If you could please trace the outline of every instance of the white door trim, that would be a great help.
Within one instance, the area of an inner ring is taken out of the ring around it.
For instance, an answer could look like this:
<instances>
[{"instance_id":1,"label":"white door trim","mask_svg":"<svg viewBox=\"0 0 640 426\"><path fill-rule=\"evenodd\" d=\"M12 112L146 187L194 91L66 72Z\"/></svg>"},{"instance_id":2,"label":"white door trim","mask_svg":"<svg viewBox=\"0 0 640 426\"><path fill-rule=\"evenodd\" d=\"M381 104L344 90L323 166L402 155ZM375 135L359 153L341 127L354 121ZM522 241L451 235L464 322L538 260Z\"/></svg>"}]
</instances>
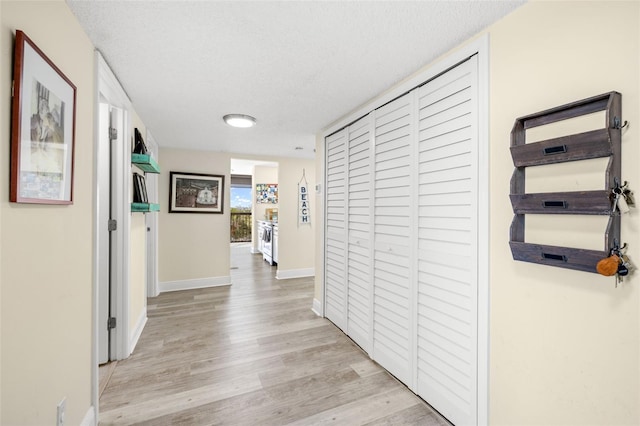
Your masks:
<instances>
[{"instance_id":1,"label":"white door trim","mask_svg":"<svg viewBox=\"0 0 640 426\"><path fill-rule=\"evenodd\" d=\"M489 175L490 165L489 161L490 139L489 120L490 96L489 83L490 79L489 56L490 43L488 33L476 40L478 55L478 185L478 309L478 364L477 368L478 382L478 425L489 425L489 371L490 349L490 264L489 260L490 246L490 184Z\"/></svg>"},{"instance_id":2,"label":"white door trim","mask_svg":"<svg viewBox=\"0 0 640 426\"><path fill-rule=\"evenodd\" d=\"M108 98L108 103L122 112L117 139L113 143L112 159L115 163L112 169L112 219L117 220L117 229L111 233L111 315L116 318L117 326L112 330L110 358L115 361L127 358L131 352L129 334L129 310L130 236L130 207L131 157L131 152L128 141L130 140L130 107L120 104L115 104L112 98Z\"/></svg>"},{"instance_id":3,"label":"white door trim","mask_svg":"<svg viewBox=\"0 0 640 426\"><path fill-rule=\"evenodd\" d=\"M147 297L156 297L160 293L159 289L158 274L158 214L145 214L145 224L147 228L146 236L147 266ZM149 199L154 200L158 200L159 175L155 174L147 174L146 177L147 190ZM147 131L145 141L149 152L157 162L159 160L159 148L157 143L148 129Z\"/></svg>"},{"instance_id":4,"label":"white door trim","mask_svg":"<svg viewBox=\"0 0 640 426\"><path fill-rule=\"evenodd\" d=\"M100 157L97 147L99 140L99 103L105 102L124 111L123 130L120 140L123 146L130 138L129 120L131 104L126 94L99 52L95 51L94 58L95 79L94 84L95 89L94 94L95 103L94 112L94 181L95 189L93 197L94 210L93 227L94 240L93 249L93 313L93 323L92 354L93 362L92 383L93 387L92 398L93 406L97 409L99 400L98 395L99 378L98 373L99 280L100 275L99 258L110 255L101 251L99 242L110 237L106 225L99 223L99 212L108 206L101 205L98 198L99 165L104 159ZM118 324L114 333L112 359L124 359L130 355L128 335L129 287L129 254L130 208L129 201L130 161L128 143L126 148L120 145L116 159L118 172L115 197L118 225L116 238L119 249L115 259L116 273L113 277L116 284L111 302L115 304Z\"/></svg>"},{"instance_id":5,"label":"white door trim","mask_svg":"<svg viewBox=\"0 0 640 426\"><path fill-rule=\"evenodd\" d=\"M478 269L478 379L477 423L481 425L489 424L489 350L490 346L489 323L489 279L490 275L488 254L489 248L489 102L489 35L485 34L448 55L426 69L416 73L399 86L393 88L373 101L368 103L326 129L321 134L319 152L325 153L325 138L376 109L432 79L473 55L478 55L478 112L479 116L478 143ZM321 306L325 306L325 283L323 278L320 283ZM324 175L318 180L326 183L326 161L324 161ZM322 221L326 223L326 205L324 207Z\"/></svg>"}]
</instances>

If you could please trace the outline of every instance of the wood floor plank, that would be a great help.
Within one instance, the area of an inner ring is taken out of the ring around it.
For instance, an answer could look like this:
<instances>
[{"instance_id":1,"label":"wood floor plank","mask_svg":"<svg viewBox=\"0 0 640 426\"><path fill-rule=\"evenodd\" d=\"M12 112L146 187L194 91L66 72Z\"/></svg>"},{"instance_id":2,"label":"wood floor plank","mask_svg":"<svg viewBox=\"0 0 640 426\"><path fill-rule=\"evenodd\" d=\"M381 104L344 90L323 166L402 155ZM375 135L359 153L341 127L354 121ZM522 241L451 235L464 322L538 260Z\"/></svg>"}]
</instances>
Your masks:
<instances>
[{"instance_id":1,"label":"wood floor plank","mask_svg":"<svg viewBox=\"0 0 640 426\"><path fill-rule=\"evenodd\" d=\"M319 413L292 423L287 424L291 426L305 426L312 425L316 426L333 425L351 425L364 423L379 419L386 416L391 411L398 411L411 407L420 403L416 397L404 389L400 388L392 391L377 394L328 410Z\"/></svg>"},{"instance_id":2,"label":"wood floor plank","mask_svg":"<svg viewBox=\"0 0 640 426\"><path fill-rule=\"evenodd\" d=\"M275 280L276 267L269 266L259 255L251 255L246 247L232 247L232 286L164 293L148 300L148 321L133 354L115 365L100 397L100 425L231 425L264 426L334 424L345 425L418 425L441 426L447 424L422 401L372 360L342 332L327 320L316 316L311 310L314 287L314 278Z\"/></svg>"}]
</instances>

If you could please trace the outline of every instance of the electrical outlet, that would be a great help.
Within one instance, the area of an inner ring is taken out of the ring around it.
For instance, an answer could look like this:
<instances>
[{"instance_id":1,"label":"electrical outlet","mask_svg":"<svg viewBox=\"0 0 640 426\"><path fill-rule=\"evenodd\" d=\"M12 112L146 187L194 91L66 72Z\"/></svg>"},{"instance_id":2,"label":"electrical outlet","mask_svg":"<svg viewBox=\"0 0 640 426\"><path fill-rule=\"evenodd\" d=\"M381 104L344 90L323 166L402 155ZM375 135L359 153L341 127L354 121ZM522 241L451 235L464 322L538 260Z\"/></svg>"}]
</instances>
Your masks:
<instances>
[{"instance_id":1,"label":"electrical outlet","mask_svg":"<svg viewBox=\"0 0 640 426\"><path fill-rule=\"evenodd\" d=\"M64 426L65 415L66 403L66 397L65 397L58 403L57 408L57 417L56 426Z\"/></svg>"}]
</instances>

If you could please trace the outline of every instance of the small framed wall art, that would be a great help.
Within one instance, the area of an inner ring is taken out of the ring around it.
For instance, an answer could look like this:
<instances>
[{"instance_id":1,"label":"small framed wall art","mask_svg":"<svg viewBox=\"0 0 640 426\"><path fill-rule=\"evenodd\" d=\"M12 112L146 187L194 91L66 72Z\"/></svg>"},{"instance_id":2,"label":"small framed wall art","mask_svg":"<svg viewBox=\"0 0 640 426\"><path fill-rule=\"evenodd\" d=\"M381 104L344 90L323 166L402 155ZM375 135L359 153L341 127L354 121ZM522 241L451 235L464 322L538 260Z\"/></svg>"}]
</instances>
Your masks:
<instances>
[{"instance_id":1,"label":"small framed wall art","mask_svg":"<svg viewBox=\"0 0 640 426\"><path fill-rule=\"evenodd\" d=\"M169 213L214 213L223 214L224 201L224 176L220 175L198 174L194 173L170 172L170 192Z\"/></svg>"},{"instance_id":2,"label":"small framed wall art","mask_svg":"<svg viewBox=\"0 0 640 426\"><path fill-rule=\"evenodd\" d=\"M14 82L12 108L10 195L10 202L50 204L73 204L73 182L75 131L76 87L36 45L24 32L17 30L16 37L13 78Z\"/></svg>"},{"instance_id":3,"label":"small framed wall art","mask_svg":"<svg viewBox=\"0 0 640 426\"><path fill-rule=\"evenodd\" d=\"M256 203L261 204L278 204L278 184L256 184Z\"/></svg>"}]
</instances>

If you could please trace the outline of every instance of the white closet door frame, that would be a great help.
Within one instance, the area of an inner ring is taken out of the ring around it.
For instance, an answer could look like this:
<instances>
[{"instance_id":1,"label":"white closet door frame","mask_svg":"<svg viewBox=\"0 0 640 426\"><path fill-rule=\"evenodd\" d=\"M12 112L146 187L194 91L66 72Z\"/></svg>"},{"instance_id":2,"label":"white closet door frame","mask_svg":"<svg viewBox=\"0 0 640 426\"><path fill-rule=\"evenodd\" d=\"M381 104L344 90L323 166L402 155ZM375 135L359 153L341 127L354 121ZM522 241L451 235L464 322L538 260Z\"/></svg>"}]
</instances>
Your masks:
<instances>
[{"instance_id":1,"label":"white closet door frame","mask_svg":"<svg viewBox=\"0 0 640 426\"><path fill-rule=\"evenodd\" d=\"M410 78L400 85L390 90L379 98L367 104L325 130L322 135L319 152L324 152L324 143L325 137L332 134L363 116L444 72L473 55L478 55L478 200L478 311L478 380L477 423L481 425L488 424L489 416L489 300L489 152L489 35L485 34L452 53L446 57ZM324 279L320 280L322 298L325 294ZM325 236L322 235L320 241L325 242ZM324 222L325 217L318 218ZM324 299L320 303L324 307Z\"/></svg>"}]
</instances>

